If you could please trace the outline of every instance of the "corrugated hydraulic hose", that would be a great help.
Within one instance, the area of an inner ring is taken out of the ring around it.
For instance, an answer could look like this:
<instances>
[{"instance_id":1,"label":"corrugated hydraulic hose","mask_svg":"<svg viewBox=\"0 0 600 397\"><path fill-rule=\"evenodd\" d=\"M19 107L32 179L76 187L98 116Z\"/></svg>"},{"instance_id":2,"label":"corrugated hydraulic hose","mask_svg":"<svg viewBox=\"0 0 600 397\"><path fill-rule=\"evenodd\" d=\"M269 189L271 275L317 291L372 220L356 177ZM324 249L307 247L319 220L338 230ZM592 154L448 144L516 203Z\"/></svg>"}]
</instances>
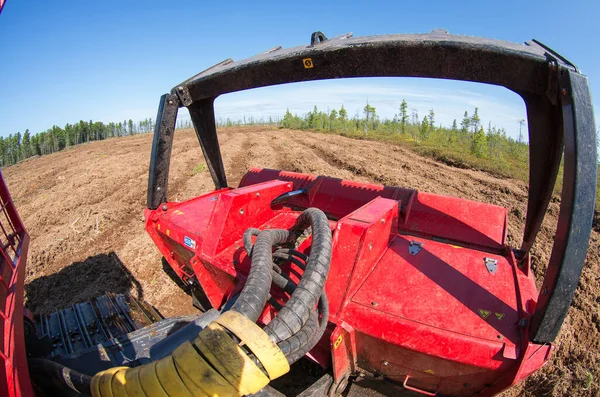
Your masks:
<instances>
[{"instance_id":1,"label":"corrugated hydraulic hose","mask_svg":"<svg viewBox=\"0 0 600 397\"><path fill-rule=\"evenodd\" d=\"M253 228L247 229L244 234L244 247L248 255L252 257L251 274L255 267L265 273L270 263L273 283L292 295L290 299L265 329L273 341L277 343L288 359L290 364L302 357L319 341L323 334L328 320L328 302L323 289L329 269L331 254L331 233L326 215L317 208L309 208L299 216L291 230L261 230ZM254 307L258 306L263 307L261 301L268 299L271 279L262 277L255 280L260 286L253 285L255 294L244 294L244 290L237 299L246 305ZM311 254L307 256L293 249L285 248L272 252L272 245L292 242L310 226L313 234ZM278 266L273 263L273 257L288 260L305 271L297 286L285 278ZM318 315L314 309L319 300L320 325ZM252 247L252 236L257 236L256 244ZM271 233L277 233L276 239ZM301 260L307 261L306 266Z\"/></svg>"},{"instance_id":2,"label":"corrugated hydraulic hose","mask_svg":"<svg viewBox=\"0 0 600 397\"><path fill-rule=\"evenodd\" d=\"M256 393L267 385L269 381L281 376L290 370L286 357L259 326L244 316L234 311L228 311L200 332L194 341L183 343L170 355L162 359L136 368L120 367L111 368L95 375L91 382L91 393L93 397L165 397L169 396L230 397ZM266 373L256 364L255 360L259 362ZM249 350L248 354L240 345Z\"/></svg>"},{"instance_id":3,"label":"corrugated hydraulic hose","mask_svg":"<svg viewBox=\"0 0 600 397\"><path fill-rule=\"evenodd\" d=\"M260 232L256 240L251 257L251 267L248 277L238 298L230 309L242 314L254 322L256 322L264 309L271 288L273 263L272 250L273 245L285 243L289 235L289 231L282 229L271 229Z\"/></svg>"},{"instance_id":4,"label":"corrugated hydraulic hose","mask_svg":"<svg viewBox=\"0 0 600 397\"><path fill-rule=\"evenodd\" d=\"M306 268L295 290L288 301L273 320L266 326L265 331L270 335L272 340L277 343L287 339L298 332L308 320L316 305L323 291L330 265L332 245L332 239L330 227L326 215L320 210L316 208L309 208L301 213L292 229L292 239L310 226L312 230L312 240L311 251L307 261ZM252 253L253 259L258 247L255 243ZM257 239L261 237L262 232Z\"/></svg>"}]
</instances>

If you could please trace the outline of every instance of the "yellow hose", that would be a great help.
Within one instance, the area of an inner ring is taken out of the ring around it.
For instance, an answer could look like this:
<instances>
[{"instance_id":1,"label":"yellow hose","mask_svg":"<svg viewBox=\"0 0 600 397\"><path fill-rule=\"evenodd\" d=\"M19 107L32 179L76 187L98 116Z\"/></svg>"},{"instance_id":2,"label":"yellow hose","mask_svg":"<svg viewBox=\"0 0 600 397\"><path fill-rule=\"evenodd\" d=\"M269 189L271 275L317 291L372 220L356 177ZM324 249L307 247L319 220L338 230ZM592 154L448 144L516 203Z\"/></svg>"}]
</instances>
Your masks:
<instances>
[{"instance_id":1,"label":"yellow hose","mask_svg":"<svg viewBox=\"0 0 600 397\"><path fill-rule=\"evenodd\" d=\"M283 353L261 328L244 316L234 311L230 311L225 313L200 332L194 342L184 342L167 357L136 368L116 367L98 373L92 378L91 389L93 397L233 397L256 393L267 385L269 381L281 376L289 371L289 365ZM258 360L266 372L259 368L240 346L245 346ZM239 345L230 335L235 335L240 341Z\"/></svg>"}]
</instances>

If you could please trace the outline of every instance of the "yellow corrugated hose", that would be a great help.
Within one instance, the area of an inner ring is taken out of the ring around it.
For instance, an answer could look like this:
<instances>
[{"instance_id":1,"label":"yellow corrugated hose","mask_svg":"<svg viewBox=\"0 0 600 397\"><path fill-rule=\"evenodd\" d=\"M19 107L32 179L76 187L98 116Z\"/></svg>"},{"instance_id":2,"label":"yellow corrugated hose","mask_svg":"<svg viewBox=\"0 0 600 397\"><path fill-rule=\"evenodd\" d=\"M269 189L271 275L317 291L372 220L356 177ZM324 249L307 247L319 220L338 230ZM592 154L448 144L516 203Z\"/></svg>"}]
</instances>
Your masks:
<instances>
[{"instance_id":1,"label":"yellow corrugated hose","mask_svg":"<svg viewBox=\"0 0 600 397\"><path fill-rule=\"evenodd\" d=\"M167 357L136 368L116 367L98 373L92 378L91 389L93 397L230 397L256 393L267 385L269 381L281 376L289 371L289 365L285 356L260 327L244 316L234 311L230 311L225 313L200 332L194 341L183 343ZM243 350L244 345L258 360L267 374L262 371ZM235 335L241 342L237 343L230 335Z\"/></svg>"}]
</instances>

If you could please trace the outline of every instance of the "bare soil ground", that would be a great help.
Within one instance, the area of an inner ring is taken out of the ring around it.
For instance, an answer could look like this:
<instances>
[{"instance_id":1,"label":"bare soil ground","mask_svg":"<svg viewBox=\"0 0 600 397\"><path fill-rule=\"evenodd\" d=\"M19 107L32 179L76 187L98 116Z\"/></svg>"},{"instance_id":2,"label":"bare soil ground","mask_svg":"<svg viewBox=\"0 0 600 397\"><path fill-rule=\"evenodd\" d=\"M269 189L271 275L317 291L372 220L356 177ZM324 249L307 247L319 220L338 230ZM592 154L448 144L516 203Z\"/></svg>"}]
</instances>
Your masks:
<instances>
[{"instance_id":1,"label":"bare soil ground","mask_svg":"<svg viewBox=\"0 0 600 397\"><path fill-rule=\"evenodd\" d=\"M23 219L32 237L26 281L27 306L36 312L50 312L107 291L118 292L129 290L150 302L166 316L185 314L193 311L188 297L162 271L161 258L144 229L143 209L145 205L149 158L152 136L148 134L85 144L55 154L33 159L5 169L3 173ZM219 137L230 186L235 186L249 167L260 166L405 187L502 205L509 210L509 241L514 247L519 245L524 223L527 186L522 181L500 179L478 171L454 168L417 155L403 148L380 142L360 141L333 135L306 132L248 127L220 130ZM600 248L599 230L596 223L590 242L586 264L574 302L557 341L557 352L544 369L505 395L548 396L600 396ZM210 191L213 187L209 173L196 166L204 160L193 131L177 131L173 150L169 191L171 200L184 200ZM553 240L560 201L556 196L552 201L533 252L533 268L539 280L543 276Z\"/></svg>"}]
</instances>

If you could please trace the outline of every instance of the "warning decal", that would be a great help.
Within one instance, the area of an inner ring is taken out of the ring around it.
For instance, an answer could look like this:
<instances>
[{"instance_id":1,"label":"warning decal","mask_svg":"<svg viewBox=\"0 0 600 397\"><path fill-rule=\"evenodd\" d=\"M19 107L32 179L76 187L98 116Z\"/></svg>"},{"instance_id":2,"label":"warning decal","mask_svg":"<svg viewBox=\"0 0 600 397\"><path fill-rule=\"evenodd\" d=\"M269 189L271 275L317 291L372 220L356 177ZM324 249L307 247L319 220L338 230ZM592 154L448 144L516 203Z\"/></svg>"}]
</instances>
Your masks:
<instances>
[{"instance_id":1,"label":"warning decal","mask_svg":"<svg viewBox=\"0 0 600 397\"><path fill-rule=\"evenodd\" d=\"M313 62L311 58L305 58L301 61L303 61L304 68L307 69L313 68L314 66Z\"/></svg>"},{"instance_id":2,"label":"warning decal","mask_svg":"<svg viewBox=\"0 0 600 397\"><path fill-rule=\"evenodd\" d=\"M502 320L505 316L505 314L503 313L495 312L495 315L498 320Z\"/></svg>"},{"instance_id":3,"label":"warning decal","mask_svg":"<svg viewBox=\"0 0 600 397\"><path fill-rule=\"evenodd\" d=\"M479 315L484 319L486 319L491 313L491 311L483 309L478 309Z\"/></svg>"},{"instance_id":4,"label":"warning decal","mask_svg":"<svg viewBox=\"0 0 600 397\"><path fill-rule=\"evenodd\" d=\"M339 346L343 339L343 334L341 334L337 339L334 344L334 349L337 349Z\"/></svg>"}]
</instances>

